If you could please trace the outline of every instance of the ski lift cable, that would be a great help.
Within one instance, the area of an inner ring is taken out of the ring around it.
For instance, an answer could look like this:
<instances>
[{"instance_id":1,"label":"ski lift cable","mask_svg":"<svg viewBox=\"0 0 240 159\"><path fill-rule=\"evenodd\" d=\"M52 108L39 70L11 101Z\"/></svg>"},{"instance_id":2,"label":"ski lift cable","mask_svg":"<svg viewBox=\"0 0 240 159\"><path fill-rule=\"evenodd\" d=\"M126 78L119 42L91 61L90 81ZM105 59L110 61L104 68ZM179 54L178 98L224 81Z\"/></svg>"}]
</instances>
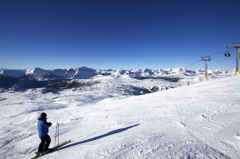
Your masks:
<instances>
[{"instance_id":1,"label":"ski lift cable","mask_svg":"<svg viewBox=\"0 0 240 159\"><path fill-rule=\"evenodd\" d=\"M223 56L221 55L223 54L219 55L215 57L211 58L213 59L217 58L221 56Z\"/></svg>"},{"instance_id":2,"label":"ski lift cable","mask_svg":"<svg viewBox=\"0 0 240 159\"><path fill-rule=\"evenodd\" d=\"M233 51L234 48L227 49L226 51L223 51L216 54L215 54L215 56L217 55L221 56L222 54L224 54L224 53L229 53L230 54L231 51ZM212 58L213 60L215 57ZM217 56L217 57L219 57ZM230 49L231 49L231 50ZM220 55L219 54L220 54Z\"/></svg>"},{"instance_id":3,"label":"ski lift cable","mask_svg":"<svg viewBox=\"0 0 240 159\"><path fill-rule=\"evenodd\" d=\"M222 49L212 54L208 55L208 56L214 55L214 54L222 54L225 49L226 48ZM185 68L189 68L189 69L191 68L190 66L195 67L191 65L195 65L196 63L201 62L198 60L197 61L192 63L193 63L187 66ZM197 66L199 66L197 65ZM190 67L190 68L189 67Z\"/></svg>"},{"instance_id":4,"label":"ski lift cable","mask_svg":"<svg viewBox=\"0 0 240 159\"><path fill-rule=\"evenodd\" d=\"M226 49L222 49L212 54L208 55L209 56L221 54L226 53L226 50ZM227 53L228 52L232 51L234 48L229 48L231 49L227 49Z\"/></svg>"},{"instance_id":5,"label":"ski lift cable","mask_svg":"<svg viewBox=\"0 0 240 159\"><path fill-rule=\"evenodd\" d=\"M204 64L205 63L201 63L197 65L191 68L193 69L200 65ZM219 55L214 57L211 59L215 59L223 55L221 54Z\"/></svg>"},{"instance_id":6,"label":"ski lift cable","mask_svg":"<svg viewBox=\"0 0 240 159\"><path fill-rule=\"evenodd\" d=\"M221 53L227 49L224 49L226 48L222 49L212 54L208 55L208 56L212 56L212 55Z\"/></svg>"},{"instance_id":7,"label":"ski lift cable","mask_svg":"<svg viewBox=\"0 0 240 159\"><path fill-rule=\"evenodd\" d=\"M225 51L224 51L217 53L213 54L210 56L208 57L219 55L219 54L222 55L227 52Z\"/></svg>"},{"instance_id":8,"label":"ski lift cable","mask_svg":"<svg viewBox=\"0 0 240 159\"><path fill-rule=\"evenodd\" d=\"M198 60L198 65L197 62L192 66L187 69L193 69L202 64L203 64L202 61ZM200 62L200 63L199 64L199 62ZM197 65L196 66L196 64L197 64Z\"/></svg>"},{"instance_id":9,"label":"ski lift cable","mask_svg":"<svg viewBox=\"0 0 240 159\"><path fill-rule=\"evenodd\" d=\"M187 68L201 61L197 60L198 61L194 62L191 64L185 67L186 68Z\"/></svg>"},{"instance_id":10,"label":"ski lift cable","mask_svg":"<svg viewBox=\"0 0 240 159\"><path fill-rule=\"evenodd\" d=\"M205 64L201 62L201 63L191 68L193 69L200 65L204 65Z\"/></svg>"},{"instance_id":11,"label":"ski lift cable","mask_svg":"<svg viewBox=\"0 0 240 159\"><path fill-rule=\"evenodd\" d=\"M226 51L226 48L224 48L220 50L212 54L211 54L207 56L217 55L218 55L218 56L211 58L214 59L220 57L222 54L226 52ZM199 62L201 61L197 60L198 61L194 62L191 64L185 67L186 68L191 69L189 68L194 68L200 65L201 64L199 64L195 66L192 66L198 63ZM231 51L235 48L230 48L231 49L227 49L227 50L231 50L229 52Z\"/></svg>"}]
</instances>

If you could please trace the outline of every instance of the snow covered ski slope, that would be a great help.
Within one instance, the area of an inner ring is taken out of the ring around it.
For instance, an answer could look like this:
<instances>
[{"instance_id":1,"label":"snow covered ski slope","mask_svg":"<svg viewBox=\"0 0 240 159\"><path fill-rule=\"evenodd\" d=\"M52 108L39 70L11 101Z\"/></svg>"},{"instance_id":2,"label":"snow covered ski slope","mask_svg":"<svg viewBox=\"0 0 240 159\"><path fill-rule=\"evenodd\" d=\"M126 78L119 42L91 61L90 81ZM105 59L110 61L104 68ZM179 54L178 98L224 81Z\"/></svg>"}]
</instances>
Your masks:
<instances>
[{"instance_id":1,"label":"snow covered ski slope","mask_svg":"<svg viewBox=\"0 0 240 159\"><path fill-rule=\"evenodd\" d=\"M191 158L203 159L208 158L229 158L236 159L240 157L240 76L234 76L216 79L206 82L201 82L145 95L128 97L118 96L110 97L94 92L82 92L66 90L55 93L44 93L39 89L20 92L4 92L0 93L0 158L16 158L20 159L31 158L36 150L40 141L37 134L37 119L41 112L45 111L48 115L48 121L60 124L60 141L71 140L71 143L59 149L59 153L53 153L40 157L43 159L51 158L60 159L90 159L123 158L125 159L136 158L184 159ZM55 129L51 126L49 134L53 140L49 148L54 147L54 137Z\"/></svg>"}]
</instances>

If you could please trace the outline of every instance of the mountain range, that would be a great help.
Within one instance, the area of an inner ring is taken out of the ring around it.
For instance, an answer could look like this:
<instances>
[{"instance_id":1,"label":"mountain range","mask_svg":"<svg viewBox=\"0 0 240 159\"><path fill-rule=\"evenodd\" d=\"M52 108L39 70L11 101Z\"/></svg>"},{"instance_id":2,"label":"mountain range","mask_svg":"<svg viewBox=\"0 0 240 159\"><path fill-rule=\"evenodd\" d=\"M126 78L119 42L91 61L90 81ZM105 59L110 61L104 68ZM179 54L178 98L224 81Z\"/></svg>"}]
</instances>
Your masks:
<instances>
[{"instance_id":1,"label":"mountain range","mask_svg":"<svg viewBox=\"0 0 240 159\"><path fill-rule=\"evenodd\" d=\"M85 67L81 67L73 69L74 68L68 69L57 69L47 70L37 67L32 69L26 70L0 69L0 88L7 89L20 90L34 88L39 88L44 87L57 89L66 88L76 88L82 85L87 84L89 85L89 81L82 82L84 81L93 78L104 76L113 76L117 78L121 76L128 76L129 78L146 79L152 78L153 79L158 79L171 80L172 82L177 81L180 79L186 79L194 77L200 77L204 78L205 70L198 69L196 70L189 70L182 67L178 68L162 69L141 69L131 70L133 69L128 70L120 69L116 70L108 69L94 69ZM231 70L218 69L216 70L208 70L208 75L214 78L214 76L226 76L235 74L235 69ZM71 83L71 85L68 84Z\"/></svg>"}]
</instances>

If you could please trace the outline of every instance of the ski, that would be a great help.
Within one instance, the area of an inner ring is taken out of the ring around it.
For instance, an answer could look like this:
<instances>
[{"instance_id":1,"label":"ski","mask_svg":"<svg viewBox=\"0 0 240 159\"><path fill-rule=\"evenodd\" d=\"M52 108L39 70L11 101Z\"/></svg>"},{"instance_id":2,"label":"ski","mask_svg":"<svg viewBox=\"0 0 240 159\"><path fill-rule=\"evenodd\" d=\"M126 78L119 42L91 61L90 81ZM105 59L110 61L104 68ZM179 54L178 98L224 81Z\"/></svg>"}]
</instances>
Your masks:
<instances>
[{"instance_id":1,"label":"ski","mask_svg":"<svg viewBox=\"0 0 240 159\"><path fill-rule=\"evenodd\" d=\"M63 142L63 143L52 148L51 149L51 150L41 153L36 153L36 156L35 156L30 159L36 159L41 157L45 155L58 149L58 148L63 146L71 142L71 140L70 140Z\"/></svg>"}]
</instances>

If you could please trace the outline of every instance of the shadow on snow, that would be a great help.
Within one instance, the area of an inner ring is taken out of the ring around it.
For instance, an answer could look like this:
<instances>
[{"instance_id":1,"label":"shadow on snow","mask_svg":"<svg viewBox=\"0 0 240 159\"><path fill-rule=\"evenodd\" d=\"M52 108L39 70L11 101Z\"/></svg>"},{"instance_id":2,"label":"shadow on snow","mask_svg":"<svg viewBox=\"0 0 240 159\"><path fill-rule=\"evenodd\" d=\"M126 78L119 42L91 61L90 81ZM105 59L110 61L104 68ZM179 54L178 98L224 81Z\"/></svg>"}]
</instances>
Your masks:
<instances>
[{"instance_id":1,"label":"shadow on snow","mask_svg":"<svg viewBox=\"0 0 240 159\"><path fill-rule=\"evenodd\" d=\"M137 126L141 124L135 124L137 125L130 126L128 127L115 130L112 131L102 135L95 137L82 141L76 143L70 144L66 146L59 148L58 151L61 150L75 146L80 145L78 144L83 144L85 143L94 141L105 137L119 133L120 133L129 129Z\"/></svg>"}]
</instances>

